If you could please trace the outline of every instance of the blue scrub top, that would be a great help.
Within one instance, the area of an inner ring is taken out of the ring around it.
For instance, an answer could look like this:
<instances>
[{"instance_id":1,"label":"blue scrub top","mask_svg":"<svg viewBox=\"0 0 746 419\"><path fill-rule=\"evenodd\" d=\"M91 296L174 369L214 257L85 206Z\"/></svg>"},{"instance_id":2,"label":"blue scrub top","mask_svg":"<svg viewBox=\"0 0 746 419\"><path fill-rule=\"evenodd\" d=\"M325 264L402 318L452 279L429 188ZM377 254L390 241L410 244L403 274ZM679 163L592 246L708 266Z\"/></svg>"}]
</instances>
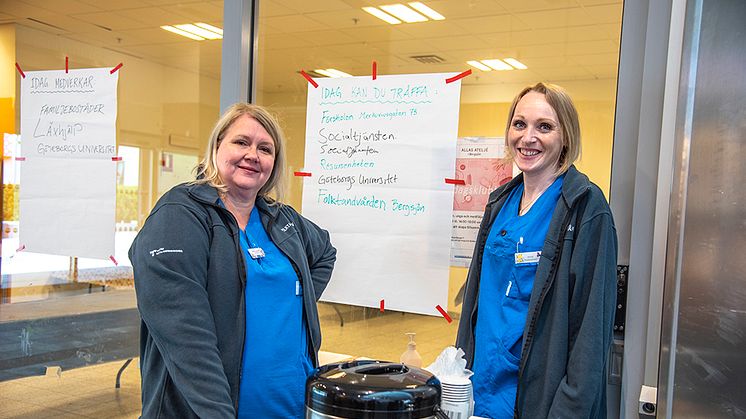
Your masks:
<instances>
[{"instance_id":1,"label":"blue scrub top","mask_svg":"<svg viewBox=\"0 0 746 419\"><path fill-rule=\"evenodd\" d=\"M308 351L307 332L303 314L303 298L299 279L290 261L271 241L263 227L258 210L254 206L246 228L240 233L240 244L246 260L246 331L241 374L238 418L304 418L304 404L305 382L313 367ZM262 249L264 257L252 258L248 249Z\"/></svg>"},{"instance_id":2,"label":"blue scrub top","mask_svg":"<svg viewBox=\"0 0 746 419\"><path fill-rule=\"evenodd\" d=\"M472 378L475 404L474 415L493 418L513 418L523 336L531 293L538 263L535 252L542 249L552 216L561 192L564 175L558 177L523 216L518 216L521 197L524 189L523 183L514 188L492 225L484 248L479 291L477 321L475 331L475 349Z\"/></svg>"}]
</instances>

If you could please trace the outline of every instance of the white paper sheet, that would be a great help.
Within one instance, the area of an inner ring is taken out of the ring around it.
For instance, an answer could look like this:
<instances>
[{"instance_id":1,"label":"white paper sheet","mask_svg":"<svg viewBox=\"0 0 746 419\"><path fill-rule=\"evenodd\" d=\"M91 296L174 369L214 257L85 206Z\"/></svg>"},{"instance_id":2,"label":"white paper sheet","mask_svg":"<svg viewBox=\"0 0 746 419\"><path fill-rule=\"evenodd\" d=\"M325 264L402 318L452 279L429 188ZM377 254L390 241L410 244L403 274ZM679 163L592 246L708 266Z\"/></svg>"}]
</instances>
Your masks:
<instances>
[{"instance_id":1,"label":"white paper sheet","mask_svg":"<svg viewBox=\"0 0 746 419\"><path fill-rule=\"evenodd\" d=\"M111 74L108 68L27 72L21 83L21 153L25 160L21 165L20 202L20 243L30 252L105 259L114 254L114 237L116 194L116 163L111 158L116 156L117 73Z\"/></svg>"},{"instance_id":2,"label":"white paper sheet","mask_svg":"<svg viewBox=\"0 0 746 419\"><path fill-rule=\"evenodd\" d=\"M447 177L453 179L459 107L460 82L445 83L450 74L419 74L394 76L317 79L318 88L309 85L306 141L305 170L313 175L304 179L303 214L330 232L332 241L339 251L331 283L321 298L327 301L378 308L382 299L388 309L440 316L437 305L447 310L453 186L444 182Z\"/></svg>"}]
</instances>

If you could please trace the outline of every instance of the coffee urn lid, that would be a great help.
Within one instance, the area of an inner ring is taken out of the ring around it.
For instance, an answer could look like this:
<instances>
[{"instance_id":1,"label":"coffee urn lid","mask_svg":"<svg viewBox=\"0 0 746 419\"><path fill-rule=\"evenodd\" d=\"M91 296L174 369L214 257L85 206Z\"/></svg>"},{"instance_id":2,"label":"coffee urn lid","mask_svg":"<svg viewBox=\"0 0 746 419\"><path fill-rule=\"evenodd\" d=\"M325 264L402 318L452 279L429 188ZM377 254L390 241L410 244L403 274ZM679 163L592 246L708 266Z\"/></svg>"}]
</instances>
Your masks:
<instances>
[{"instance_id":1,"label":"coffee urn lid","mask_svg":"<svg viewBox=\"0 0 746 419\"><path fill-rule=\"evenodd\" d=\"M394 417L423 418L432 416L435 408L439 405L441 392L439 380L432 374L422 369L396 363L368 360L359 360L350 362L325 365L316 370L308 379L306 385L306 406L319 413L346 418L377 418L389 416Z\"/></svg>"}]
</instances>

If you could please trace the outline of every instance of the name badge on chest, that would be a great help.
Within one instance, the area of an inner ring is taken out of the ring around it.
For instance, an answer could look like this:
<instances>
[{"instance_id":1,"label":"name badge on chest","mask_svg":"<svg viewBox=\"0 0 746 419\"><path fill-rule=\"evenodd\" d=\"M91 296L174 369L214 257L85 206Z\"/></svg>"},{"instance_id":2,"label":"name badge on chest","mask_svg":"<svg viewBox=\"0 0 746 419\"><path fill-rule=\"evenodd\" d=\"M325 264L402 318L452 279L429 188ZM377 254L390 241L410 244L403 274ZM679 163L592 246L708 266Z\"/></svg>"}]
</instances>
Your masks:
<instances>
[{"instance_id":1,"label":"name badge on chest","mask_svg":"<svg viewBox=\"0 0 746 419\"><path fill-rule=\"evenodd\" d=\"M522 252L518 253L518 252L514 254L515 260L515 265L519 266L521 265L538 264L541 255L541 251L535 251L531 252Z\"/></svg>"},{"instance_id":2,"label":"name badge on chest","mask_svg":"<svg viewBox=\"0 0 746 419\"><path fill-rule=\"evenodd\" d=\"M255 248L250 248L249 247L248 252L252 259L257 259L265 257L265 254L262 248L258 247Z\"/></svg>"}]
</instances>

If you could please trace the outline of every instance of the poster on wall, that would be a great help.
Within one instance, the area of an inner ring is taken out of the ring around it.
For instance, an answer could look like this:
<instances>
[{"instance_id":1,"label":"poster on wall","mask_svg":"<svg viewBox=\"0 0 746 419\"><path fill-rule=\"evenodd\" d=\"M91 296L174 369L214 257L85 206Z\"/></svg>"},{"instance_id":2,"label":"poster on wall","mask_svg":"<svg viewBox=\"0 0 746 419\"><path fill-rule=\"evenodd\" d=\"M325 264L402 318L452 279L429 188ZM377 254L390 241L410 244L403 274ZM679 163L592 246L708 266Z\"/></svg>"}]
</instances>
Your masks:
<instances>
[{"instance_id":1,"label":"poster on wall","mask_svg":"<svg viewBox=\"0 0 746 419\"><path fill-rule=\"evenodd\" d=\"M332 280L321 298L326 301L378 308L382 299L387 309L439 316L437 304L447 311L453 186L445 182L445 178L453 178L461 81L445 83L450 74L419 74L390 76L317 79L318 89L309 85L304 172L311 175L304 178L302 214L330 232L332 241L338 252Z\"/></svg>"},{"instance_id":2,"label":"poster on wall","mask_svg":"<svg viewBox=\"0 0 746 419\"><path fill-rule=\"evenodd\" d=\"M490 193L499 186L511 180L513 176L513 165L505 160L505 146L503 138L487 137L464 137L458 139L458 152L456 160L456 179L463 180L464 184L455 186L453 197L453 209L451 251L451 265L465 267L470 265L478 231Z\"/></svg>"},{"instance_id":3,"label":"poster on wall","mask_svg":"<svg viewBox=\"0 0 746 419\"><path fill-rule=\"evenodd\" d=\"M21 82L21 153L24 160L21 165L20 202L20 242L28 252L105 259L114 254L115 207L116 203L116 163L111 160L116 154L116 129L118 72L110 73L110 68L49 71L28 71Z\"/></svg>"}]
</instances>

